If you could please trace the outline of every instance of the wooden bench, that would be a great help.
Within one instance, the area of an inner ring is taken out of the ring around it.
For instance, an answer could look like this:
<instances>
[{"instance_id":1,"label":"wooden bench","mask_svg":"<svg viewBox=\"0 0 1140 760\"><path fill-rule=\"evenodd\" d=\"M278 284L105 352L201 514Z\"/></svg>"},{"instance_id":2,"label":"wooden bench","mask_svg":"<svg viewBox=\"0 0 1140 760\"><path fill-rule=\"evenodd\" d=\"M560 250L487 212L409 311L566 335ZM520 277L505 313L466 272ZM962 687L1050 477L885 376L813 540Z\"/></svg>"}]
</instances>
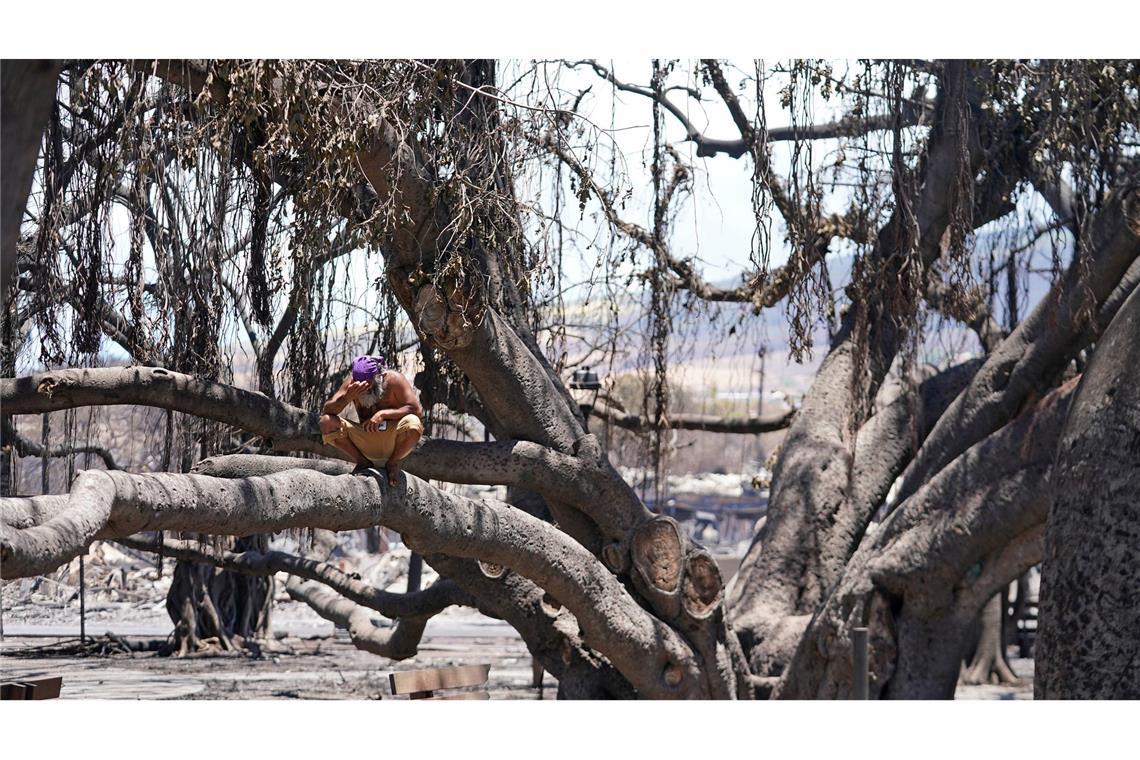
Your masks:
<instances>
[{"instance_id":1,"label":"wooden bench","mask_svg":"<svg viewBox=\"0 0 1140 760\"><path fill-rule=\"evenodd\" d=\"M466 699L485 700L490 698L486 691L470 691L436 696L435 692L441 690L483 685L488 681L490 665L484 664L389 673L389 677L392 695L406 695L411 699Z\"/></svg>"},{"instance_id":2,"label":"wooden bench","mask_svg":"<svg viewBox=\"0 0 1140 760\"><path fill-rule=\"evenodd\" d=\"M62 682L62 677L53 677L41 679L6 682L0 684L0 700L38 700L59 698Z\"/></svg>"}]
</instances>

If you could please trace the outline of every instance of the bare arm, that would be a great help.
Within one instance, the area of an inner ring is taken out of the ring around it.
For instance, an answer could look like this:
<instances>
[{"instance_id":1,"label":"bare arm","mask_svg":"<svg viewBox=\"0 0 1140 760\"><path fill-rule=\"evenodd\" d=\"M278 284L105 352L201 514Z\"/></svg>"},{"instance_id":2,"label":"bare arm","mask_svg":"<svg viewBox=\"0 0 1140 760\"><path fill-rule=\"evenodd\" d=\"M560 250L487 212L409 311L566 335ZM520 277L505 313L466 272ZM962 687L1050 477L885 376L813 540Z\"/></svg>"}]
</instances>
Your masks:
<instances>
[{"instance_id":1,"label":"bare arm","mask_svg":"<svg viewBox=\"0 0 1140 760\"><path fill-rule=\"evenodd\" d=\"M369 387L369 383L365 381L353 381L350 373L345 379L340 387L325 403L322 408L322 414L336 416L350 403Z\"/></svg>"}]
</instances>

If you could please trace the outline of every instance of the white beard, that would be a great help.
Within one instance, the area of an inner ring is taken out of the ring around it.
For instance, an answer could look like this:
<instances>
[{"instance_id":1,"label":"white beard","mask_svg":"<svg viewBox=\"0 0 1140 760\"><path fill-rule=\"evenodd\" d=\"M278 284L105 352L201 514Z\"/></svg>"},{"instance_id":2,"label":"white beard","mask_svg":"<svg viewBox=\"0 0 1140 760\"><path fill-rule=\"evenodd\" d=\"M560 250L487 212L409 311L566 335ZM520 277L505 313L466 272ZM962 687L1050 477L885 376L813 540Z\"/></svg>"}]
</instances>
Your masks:
<instances>
[{"instance_id":1,"label":"white beard","mask_svg":"<svg viewBox=\"0 0 1140 760\"><path fill-rule=\"evenodd\" d=\"M371 408L377 406L384 394L385 388L385 384L383 378L383 373L373 380L371 389L367 392L357 397L357 401L358 405L364 408Z\"/></svg>"}]
</instances>

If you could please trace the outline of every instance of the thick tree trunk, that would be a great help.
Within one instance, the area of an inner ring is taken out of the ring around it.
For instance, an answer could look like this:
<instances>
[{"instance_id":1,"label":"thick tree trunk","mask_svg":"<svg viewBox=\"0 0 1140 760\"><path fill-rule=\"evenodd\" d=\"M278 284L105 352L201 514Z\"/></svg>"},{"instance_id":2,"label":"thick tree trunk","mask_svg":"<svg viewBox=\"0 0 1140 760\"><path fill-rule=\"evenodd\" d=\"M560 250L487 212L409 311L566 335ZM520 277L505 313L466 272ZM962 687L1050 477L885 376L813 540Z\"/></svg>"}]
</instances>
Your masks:
<instances>
[{"instance_id":1,"label":"thick tree trunk","mask_svg":"<svg viewBox=\"0 0 1140 760\"><path fill-rule=\"evenodd\" d=\"M811 532L813 536L824 535L843 527L844 544L859 541L872 515L885 498L891 484L927 432L961 389L965 387L981 362L976 360L960 364L923 382L915 393L905 392L872 417L858 433L853 463L840 467L830 464L810 475L811 483L831 482L846 499L841 519L819 502L811 502L821 516L833 515L821 523L809 512L787 517L800 529L818 523L819 530ZM764 545L773 532L766 522L746 556L729 602L734 620L742 626L742 641L752 657L752 673L778 680L811 618L810 607L789 615L785 607L772 605L772 590L782 584L791 590L804 581L795 572L796 563L812 553L811 545L799 546L788 539L774 546ZM830 554L829 574L842 572L847 562L837 550ZM820 447L802 446L799 456L813 458L821 455ZM774 578L767 578L768 571L780 573ZM759 693L765 694L771 689L762 686ZM811 462L805 462L803 469L806 474ZM766 565L763 561L764 553L770 557ZM794 440L783 445L795 447Z\"/></svg>"},{"instance_id":2,"label":"thick tree trunk","mask_svg":"<svg viewBox=\"0 0 1140 760\"><path fill-rule=\"evenodd\" d=\"M1073 390L1062 387L1010 425L971 448L903 503L859 546L844 575L810 623L775 694L784 698L848 698L853 692L849 632L860 625L869 628L872 695L891 698L951 698L972 625L988 600L1040 559L1043 527L1049 497L1052 456Z\"/></svg>"},{"instance_id":3,"label":"thick tree trunk","mask_svg":"<svg viewBox=\"0 0 1140 760\"><path fill-rule=\"evenodd\" d=\"M32 182L41 140L55 98L56 80L61 69L61 62L50 60L4 60L0 66L0 179L0 217L3 221L0 230L0 308L7 309L9 288L15 275L19 232Z\"/></svg>"},{"instance_id":4,"label":"thick tree trunk","mask_svg":"<svg viewBox=\"0 0 1140 760\"><path fill-rule=\"evenodd\" d=\"M856 461L858 439L876 395L906 337L896 314L888 308L886 288L872 287L866 300L847 312L841 328L785 438L773 478L768 519L741 566L730 607L754 674L777 679L790 661L803 630L844 572L878 504L867 504L859 499L852 482L862 469ZM941 253L941 241L966 192L961 178L973 176L981 154L976 121L977 83L971 63L953 62L943 72L935 122L920 188L912 199L916 229L912 243L897 211L879 233L868 266L881 271L879 283L895 281L911 253L917 253L920 267L931 266ZM863 484L862 494L885 492L894 479L893 470L905 466L913 451L903 446L905 458L877 470L884 482Z\"/></svg>"},{"instance_id":5,"label":"thick tree trunk","mask_svg":"<svg viewBox=\"0 0 1140 760\"><path fill-rule=\"evenodd\" d=\"M16 474L16 443L13 436L15 430L11 414L3 414L0 418L0 496L15 496ZM0 375L7 377L15 377L17 347L14 317L5 303L0 314Z\"/></svg>"},{"instance_id":6,"label":"thick tree trunk","mask_svg":"<svg viewBox=\"0 0 1140 760\"><path fill-rule=\"evenodd\" d=\"M1136 290L1126 301L1098 344L1079 388L1057 452L1042 571L1039 635L1036 648L1035 697L1045 699L1140 699L1140 557L1140 403L1140 290Z\"/></svg>"}]
</instances>

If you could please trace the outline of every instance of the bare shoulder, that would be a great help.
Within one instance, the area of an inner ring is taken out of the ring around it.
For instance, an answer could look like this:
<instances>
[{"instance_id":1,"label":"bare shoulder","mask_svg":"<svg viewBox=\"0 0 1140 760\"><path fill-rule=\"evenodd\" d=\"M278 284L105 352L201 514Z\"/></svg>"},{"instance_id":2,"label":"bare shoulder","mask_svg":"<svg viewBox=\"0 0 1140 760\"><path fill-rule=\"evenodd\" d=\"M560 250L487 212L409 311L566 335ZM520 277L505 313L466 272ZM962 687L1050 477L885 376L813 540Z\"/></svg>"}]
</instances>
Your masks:
<instances>
[{"instance_id":1,"label":"bare shoulder","mask_svg":"<svg viewBox=\"0 0 1140 760\"><path fill-rule=\"evenodd\" d=\"M418 407L419 403L416 392L406 377L399 370L388 369L384 371L385 395L391 406L397 406L405 404L412 404Z\"/></svg>"},{"instance_id":2,"label":"bare shoulder","mask_svg":"<svg viewBox=\"0 0 1140 760\"><path fill-rule=\"evenodd\" d=\"M386 369L384 372L385 395L392 397L395 400L406 401L409 396L414 397L414 391L411 385L407 379L400 371L392 369Z\"/></svg>"}]
</instances>

